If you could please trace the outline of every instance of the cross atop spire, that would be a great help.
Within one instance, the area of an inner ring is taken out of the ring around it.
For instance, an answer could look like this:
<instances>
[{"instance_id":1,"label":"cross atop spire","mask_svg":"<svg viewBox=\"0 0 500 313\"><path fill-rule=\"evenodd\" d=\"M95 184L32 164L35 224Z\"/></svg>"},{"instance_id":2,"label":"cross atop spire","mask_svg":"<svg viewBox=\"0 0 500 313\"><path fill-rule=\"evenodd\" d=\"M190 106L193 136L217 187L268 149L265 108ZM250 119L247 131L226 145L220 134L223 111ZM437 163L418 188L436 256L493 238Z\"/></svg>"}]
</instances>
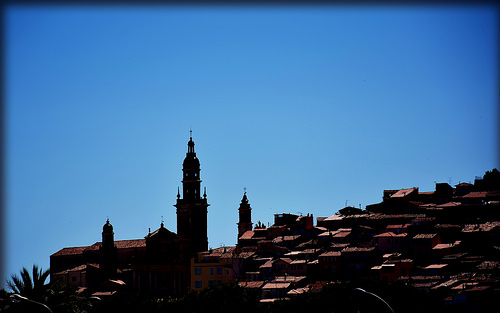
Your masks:
<instances>
[{"instance_id":1,"label":"cross atop spire","mask_svg":"<svg viewBox=\"0 0 500 313\"><path fill-rule=\"evenodd\" d=\"M190 138L192 138L192 129L190 127Z\"/></svg>"}]
</instances>

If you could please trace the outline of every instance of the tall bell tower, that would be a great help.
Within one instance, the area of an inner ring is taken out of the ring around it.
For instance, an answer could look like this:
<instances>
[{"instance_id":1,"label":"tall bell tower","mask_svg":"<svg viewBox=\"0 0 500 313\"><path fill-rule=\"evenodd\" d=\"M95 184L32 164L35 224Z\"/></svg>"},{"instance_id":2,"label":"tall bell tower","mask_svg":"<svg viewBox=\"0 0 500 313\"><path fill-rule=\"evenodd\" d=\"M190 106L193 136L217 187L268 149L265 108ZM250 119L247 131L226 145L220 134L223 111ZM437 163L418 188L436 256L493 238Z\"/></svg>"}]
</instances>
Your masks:
<instances>
[{"instance_id":1,"label":"tall bell tower","mask_svg":"<svg viewBox=\"0 0 500 313\"><path fill-rule=\"evenodd\" d=\"M245 191L239 207L239 222L237 223L238 227L238 239L247 231L251 231L252 229L251 214L252 207L251 209L248 199L246 195L246 189Z\"/></svg>"},{"instance_id":2,"label":"tall bell tower","mask_svg":"<svg viewBox=\"0 0 500 313\"><path fill-rule=\"evenodd\" d=\"M190 131L190 139L188 143L188 150L183 163L182 198L178 189L177 202L175 205L177 217L177 233L183 242L182 246L188 251L188 254L193 255L197 252L208 251L207 222L208 205L207 201L206 188L202 197L200 196L201 190L200 167L200 163L196 155L194 148L194 142L192 138L192 131Z\"/></svg>"}]
</instances>

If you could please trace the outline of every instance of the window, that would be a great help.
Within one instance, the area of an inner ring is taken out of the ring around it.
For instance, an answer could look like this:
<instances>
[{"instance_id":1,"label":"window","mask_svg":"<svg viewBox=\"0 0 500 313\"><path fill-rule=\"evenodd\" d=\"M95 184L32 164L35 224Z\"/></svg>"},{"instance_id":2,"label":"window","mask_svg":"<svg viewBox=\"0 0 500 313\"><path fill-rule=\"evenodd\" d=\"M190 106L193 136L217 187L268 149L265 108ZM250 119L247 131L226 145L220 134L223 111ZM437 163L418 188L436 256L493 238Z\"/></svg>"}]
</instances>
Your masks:
<instances>
[{"instance_id":1,"label":"window","mask_svg":"<svg viewBox=\"0 0 500 313\"><path fill-rule=\"evenodd\" d=\"M195 275L201 275L202 271L201 267L195 267Z\"/></svg>"},{"instance_id":2,"label":"window","mask_svg":"<svg viewBox=\"0 0 500 313\"><path fill-rule=\"evenodd\" d=\"M215 280L210 280L209 279L208 286L211 287L215 286L215 282L216 284Z\"/></svg>"},{"instance_id":3,"label":"window","mask_svg":"<svg viewBox=\"0 0 500 313\"><path fill-rule=\"evenodd\" d=\"M218 268L217 266L217 273L218 275L222 275L223 271L223 268L219 266Z\"/></svg>"},{"instance_id":4,"label":"window","mask_svg":"<svg viewBox=\"0 0 500 313\"><path fill-rule=\"evenodd\" d=\"M195 288L199 289L202 288L202 281L200 280L196 280L195 283Z\"/></svg>"},{"instance_id":5,"label":"window","mask_svg":"<svg viewBox=\"0 0 500 313\"><path fill-rule=\"evenodd\" d=\"M229 271L227 268L225 271L225 275L229 275Z\"/></svg>"},{"instance_id":6,"label":"window","mask_svg":"<svg viewBox=\"0 0 500 313\"><path fill-rule=\"evenodd\" d=\"M215 268L214 267L210 267L210 275L214 275L215 273Z\"/></svg>"}]
</instances>

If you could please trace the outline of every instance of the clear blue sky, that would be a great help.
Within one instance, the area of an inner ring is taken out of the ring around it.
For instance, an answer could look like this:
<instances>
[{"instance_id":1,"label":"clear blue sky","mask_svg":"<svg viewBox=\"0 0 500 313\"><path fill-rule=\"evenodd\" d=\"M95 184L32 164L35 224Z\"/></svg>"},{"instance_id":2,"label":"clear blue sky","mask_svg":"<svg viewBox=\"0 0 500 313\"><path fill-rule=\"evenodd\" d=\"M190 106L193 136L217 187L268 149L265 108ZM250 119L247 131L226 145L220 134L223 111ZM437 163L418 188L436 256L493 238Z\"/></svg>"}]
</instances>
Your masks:
<instances>
[{"instance_id":1,"label":"clear blue sky","mask_svg":"<svg viewBox=\"0 0 500 313\"><path fill-rule=\"evenodd\" d=\"M209 200L208 231L210 247L236 244L238 207L246 186L254 221L273 222L273 214L286 212L330 216L347 204L361 207L381 201L383 190L419 186L421 191L433 191L435 182L472 181L498 165L498 12L494 7L329 6L225 7L219 6L91 7L23 6L5 10L5 146L5 277L35 263L48 269L50 255L64 247L90 245L101 240L102 227L108 216L114 227L115 239L136 239L159 227L163 215L166 227L176 232L175 202L191 127Z\"/></svg>"}]
</instances>

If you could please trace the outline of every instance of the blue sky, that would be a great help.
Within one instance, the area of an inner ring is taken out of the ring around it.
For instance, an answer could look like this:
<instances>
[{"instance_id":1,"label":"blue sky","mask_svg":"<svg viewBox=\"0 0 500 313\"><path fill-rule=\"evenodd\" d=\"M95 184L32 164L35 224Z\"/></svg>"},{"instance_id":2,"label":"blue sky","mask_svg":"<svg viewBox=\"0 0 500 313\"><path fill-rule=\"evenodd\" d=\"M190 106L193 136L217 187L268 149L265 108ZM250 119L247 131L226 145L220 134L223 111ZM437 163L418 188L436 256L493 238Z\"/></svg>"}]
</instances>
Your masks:
<instances>
[{"instance_id":1,"label":"blue sky","mask_svg":"<svg viewBox=\"0 0 500 313\"><path fill-rule=\"evenodd\" d=\"M246 186L254 222L273 223L273 213L311 213L315 216L331 216L347 204L361 207L381 201L383 189L418 187L423 191L434 191L434 182L472 181L498 165L498 10L487 6L377 6L373 7L319 6L239 6L69 7L45 6L11 6L5 12L5 164L5 277L35 263L48 269L50 255L64 247L90 245L101 240L102 227L109 216L117 239L136 239L159 227L163 216L166 227L176 232L175 202L191 127L209 204L208 226L209 246L235 245L237 210Z\"/></svg>"}]
</instances>

